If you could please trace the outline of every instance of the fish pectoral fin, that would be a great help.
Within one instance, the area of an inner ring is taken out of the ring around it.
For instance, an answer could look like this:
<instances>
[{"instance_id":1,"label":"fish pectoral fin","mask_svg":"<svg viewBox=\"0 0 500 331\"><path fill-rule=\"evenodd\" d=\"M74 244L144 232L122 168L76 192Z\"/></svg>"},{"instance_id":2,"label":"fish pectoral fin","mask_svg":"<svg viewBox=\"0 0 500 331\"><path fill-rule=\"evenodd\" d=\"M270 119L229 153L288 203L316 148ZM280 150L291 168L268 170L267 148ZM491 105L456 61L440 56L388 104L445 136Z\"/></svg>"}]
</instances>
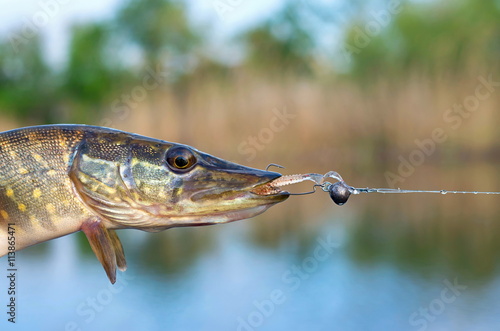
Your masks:
<instances>
[{"instance_id":1,"label":"fish pectoral fin","mask_svg":"<svg viewBox=\"0 0 500 331\"><path fill-rule=\"evenodd\" d=\"M119 238L115 230L108 230L112 243L115 253L117 266L120 271L125 271L127 268L127 266L124 252L123 247Z\"/></svg>"},{"instance_id":2,"label":"fish pectoral fin","mask_svg":"<svg viewBox=\"0 0 500 331\"><path fill-rule=\"evenodd\" d=\"M108 277L113 285L116 281L116 269L117 265L120 270L125 270L126 266L125 257L121 243L115 231L107 229L102 222L94 220L83 223L82 228L81 228L88 240L93 251L103 266Z\"/></svg>"}]
</instances>

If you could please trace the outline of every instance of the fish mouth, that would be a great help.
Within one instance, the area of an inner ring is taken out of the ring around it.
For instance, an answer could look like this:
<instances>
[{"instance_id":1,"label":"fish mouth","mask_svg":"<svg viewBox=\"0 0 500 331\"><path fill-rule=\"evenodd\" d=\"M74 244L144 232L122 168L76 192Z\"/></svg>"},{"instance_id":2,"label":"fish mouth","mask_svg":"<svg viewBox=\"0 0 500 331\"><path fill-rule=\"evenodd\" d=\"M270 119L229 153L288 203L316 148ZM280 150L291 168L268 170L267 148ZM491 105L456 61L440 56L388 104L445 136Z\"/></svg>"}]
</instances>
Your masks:
<instances>
[{"instance_id":1,"label":"fish mouth","mask_svg":"<svg viewBox=\"0 0 500 331\"><path fill-rule=\"evenodd\" d=\"M176 226L206 225L231 222L250 218L258 215L264 212L272 206L285 200L290 196L289 192L280 189L274 182L283 176L279 173L269 172L265 172L260 170L256 171L245 170L240 172L242 178L239 183L233 183L228 187L222 186L228 182L220 182L221 187L215 188L210 188L197 192L190 197L191 202L205 204L206 208L201 212L197 206L194 212L177 218ZM241 181L247 181L252 179L255 183L242 187L235 187L240 185ZM233 172L233 178L238 178Z\"/></svg>"}]
</instances>

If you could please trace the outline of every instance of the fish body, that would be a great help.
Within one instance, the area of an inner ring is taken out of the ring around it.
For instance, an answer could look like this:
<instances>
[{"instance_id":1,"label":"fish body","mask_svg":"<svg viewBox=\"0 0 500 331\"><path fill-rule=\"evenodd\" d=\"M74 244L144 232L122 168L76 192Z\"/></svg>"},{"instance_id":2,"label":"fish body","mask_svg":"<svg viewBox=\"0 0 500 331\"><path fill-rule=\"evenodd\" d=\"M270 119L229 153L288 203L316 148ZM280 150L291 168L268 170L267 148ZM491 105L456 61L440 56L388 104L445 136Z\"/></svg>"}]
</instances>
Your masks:
<instances>
[{"instance_id":1,"label":"fish body","mask_svg":"<svg viewBox=\"0 0 500 331\"><path fill-rule=\"evenodd\" d=\"M116 281L116 268L126 270L126 264L122 246L115 230L120 229L138 229L148 231L159 231L178 226L194 226L224 223L252 217L263 212L271 206L288 198L289 194L272 185L272 181L280 177L279 173L255 169L235 164L199 151L189 146L150 138L113 129L82 125L45 125L18 129L0 133L0 257L8 253L8 234L10 228L15 230L15 251L78 231L84 231L94 252L102 264L111 282Z\"/></svg>"}]
</instances>

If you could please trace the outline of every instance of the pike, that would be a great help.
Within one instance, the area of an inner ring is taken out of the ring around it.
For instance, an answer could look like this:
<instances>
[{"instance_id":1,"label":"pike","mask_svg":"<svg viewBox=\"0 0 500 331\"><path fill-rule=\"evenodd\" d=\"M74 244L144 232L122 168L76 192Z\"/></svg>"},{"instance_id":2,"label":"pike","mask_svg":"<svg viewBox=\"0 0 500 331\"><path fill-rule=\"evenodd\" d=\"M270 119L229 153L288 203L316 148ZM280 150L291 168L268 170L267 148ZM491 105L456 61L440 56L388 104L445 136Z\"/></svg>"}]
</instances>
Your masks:
<instances>
[{"instance_id":1,"label":"pike","mask_svg":"<svg viewBox=\"0 0 500 331\"><path fill-rule=\"evenodd\" d=\"M84 232L92 249L104 268L111 283L116 282L116 270L126 271L125 253L115 230L132 229L154 232L176 227L218 224L250 218L262 213L272 206L287 199L291 195L313 194L318 188L327 193L337 205L344 205L350 196L365 193L415 193L500 195L500 192L429 190L408 190L388 188L358 188L348 185L336 171L330 171L323 175L312 173L289 175L246 167L209 155L186 145L168 142L108 128L83 125L47 125L23 128L0 133L0 257L18 251L29 246L80 231ZM292 193L282 190L283 186L306 181L315 182L312 192Z\"/></svg>"},{"instance_id":2,"label":"pike","mask_svg":"<svg viewBox=\"0 0 500 331\"><path fill-rule=\"evenodd\" d=\"M116 282L116 269L123 271L127 268L124 251L116 230L123 229L134 229L155 232L175 227L207 225L225 223L249 218L260 214L272 206L287 199L290 194L279 187L298 181L274 172L245 167L207 154L185 145L158 140L109 128L81 125L47 125L23 128L0 133L0 257L8 253L9 224L15 223L15 251L79 231L84 232L94 253L103 266L111 284Z\"/></svg>"}]
</instances>

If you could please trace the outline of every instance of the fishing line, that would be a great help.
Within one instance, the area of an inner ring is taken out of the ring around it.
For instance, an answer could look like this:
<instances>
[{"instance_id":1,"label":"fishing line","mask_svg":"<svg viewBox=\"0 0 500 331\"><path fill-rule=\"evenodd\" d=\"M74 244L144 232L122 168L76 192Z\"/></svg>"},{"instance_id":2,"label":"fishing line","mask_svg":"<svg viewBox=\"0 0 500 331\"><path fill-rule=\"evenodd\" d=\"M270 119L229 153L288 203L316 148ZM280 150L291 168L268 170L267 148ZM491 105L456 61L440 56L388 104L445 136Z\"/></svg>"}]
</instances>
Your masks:
<instances>
[{"instance_id":1,"label":"fishing line","mask_svg":"<svg viewBox=\"0 0 500 331\"><path fill-rule=\"evenodd\" d=\"M290 193L290 195L308 195L316 192L318 188L328 193L334 202L339 205L343 205L348 199L350 195L357 195L363 193L399 194L418 193L425 193L446 195L447 194L462 194L485 195L500 195L500 192L490 191L473 191L451 190L410 190L398 188L397 189L389 188L358 188L348 185L337 172L331 171L324 175L314 174L315 173L287 176L290 178L294 177L294 183L305 180L310 180L316 183L313 187L312 191L300 193ZM332 178L338 181L332 183L326 180ZM295 179L300 176L300 180ZM282 179L283 183L286 180Z\"/></svg>"},{"instance_id":2,"label":"fishing line","mask_svg":"<svg viewBox=\"0 0 500 331\"><path fill-rule=\"evenodd\" d=\"M442 195L449 194L472 194L476 195L480 194L493 195L499 195L500 192L476 191L461 191L439 190L409 190L403 189L397 188L399 189L383 188L353 188L352 194L367 193L429 193L444 194Z\"/></svg>"}]
</instances>

